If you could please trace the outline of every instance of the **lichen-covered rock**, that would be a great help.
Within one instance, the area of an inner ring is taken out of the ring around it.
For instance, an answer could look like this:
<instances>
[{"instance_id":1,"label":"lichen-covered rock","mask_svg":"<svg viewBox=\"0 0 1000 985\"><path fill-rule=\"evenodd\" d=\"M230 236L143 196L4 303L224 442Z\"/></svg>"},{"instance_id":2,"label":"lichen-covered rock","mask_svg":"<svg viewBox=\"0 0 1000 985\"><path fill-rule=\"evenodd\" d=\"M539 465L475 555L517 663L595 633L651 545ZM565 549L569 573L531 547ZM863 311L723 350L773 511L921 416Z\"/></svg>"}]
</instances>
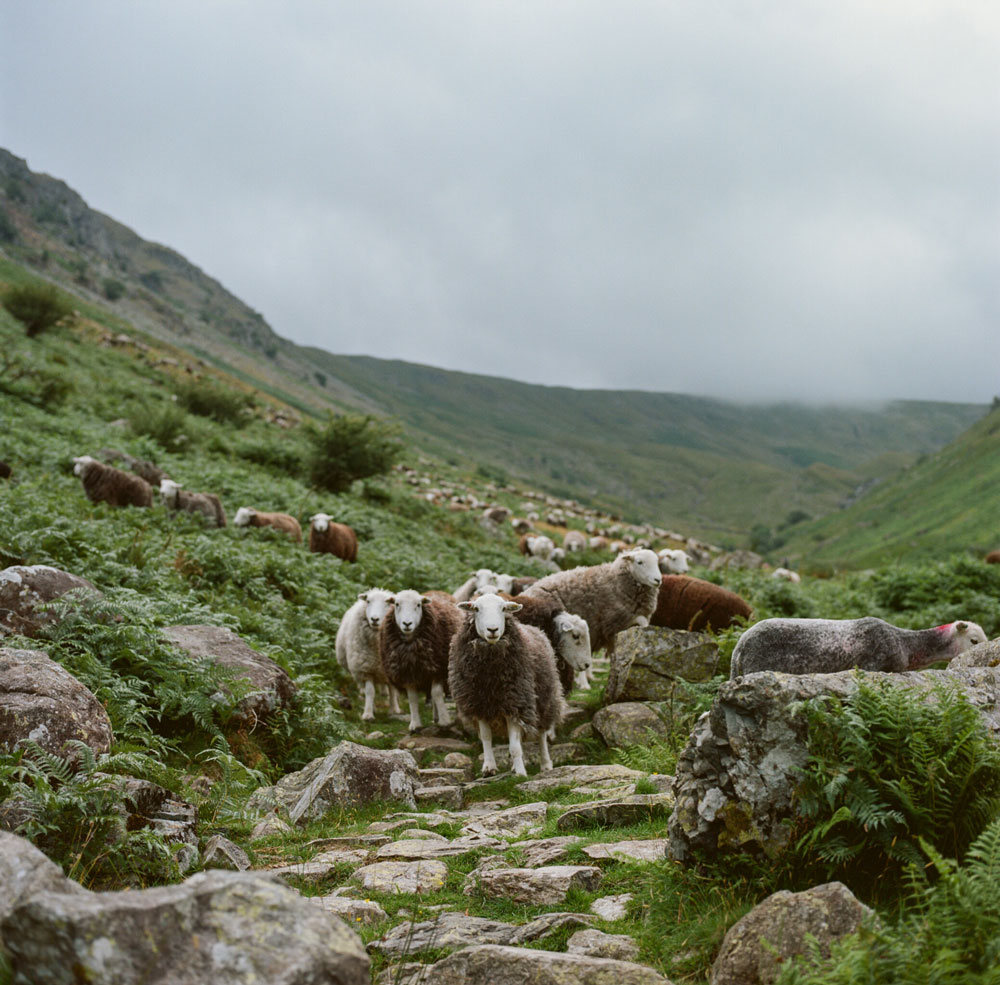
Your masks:
<instances>
[{"instance_id":1,"label":"lichen-covered rock","mask_svg":"<svg viewBox=\"0 0 1000 985\"><path fill-rule=\"evenodd\" d=\"M471 892L475 884L481 892L491 897L498 896L517 902L534 905L549 905L563 902L571 888L579 888L588 892L596 889L602 878L601 870L592 866L554 865L531 869L525 868L500 868L478 872L477 876L464 891Z\"/></svg>"},{"instance_id":2,"label":"lichen-covered rock","mask_svg":"<svg viewBox=\"0 0 1000 985\"><path fill-rule=\"evenodd\" d=\"M111 722L103 706L87 688L43 651L0 648L0 748L10 751L28 739L50 752L70 759L75 755L68 741L81 740L97 754L110 750L112 735Z\"/></svg>"},{"instance_id":3,"label":"lichen-covered rock","mask_svg":"<svg viewBox=\"0 0 1000 985\"><path fill-rule=\"evenodd\" d=\"M630 701L669 701L674 695L677 680L692 681L709 681L717 672L720 657L718 646L712 634L656 627L634 627L618 635L603 699L608 704Z\"/></svg>"},{"instance_id":4,"label":"lichen-covered rock","mask_svg":"<svg viewBox=\"0 0 1000 985\"><path fill-rule=\"evenodd\" d=\"M207 659L250 683L252 691L241 698L237 718L251 725L288 703L297 690L288 673L267 656L255 650L229 628L207 625L176 625L163 628L163 635L191 657L198 659Z\"/></svg>"},{"instance_id":5,"label":"lichen-covered rock","mask_svg":"<svg viewBox=\"0 0 1000 985\"><path fill-rule=\"evenodd\" d=\"M827 957L831 942L856 931L873 915L873 911L858 901L843 883L833 882L798 893L783 891L771 895L730 928L725 937L711 972L710 985L768 985L776 979L783 963L790 958L807 952L813 940Z\"/></svg>"},{"instance_id":6,"label":"lichen-covered rock","mask_svg":"<svg viewBox=\"0 0 1000 985\"><path fill-rule=\"evenodd\" d=\"M34 637L42 627L56 618L54 613L45 610L46 604L73 591L99 596L99 592L89 580L46 565L8 567L0 572L0 637L6 634Z\"/></svg>"},{"instance_id":7,"label":"lichen-covered rock","mask_svg":"<svg viewBox=\"0 0 1000 985\"><path fill-rule=\"evenodd\" d=\"M948 669L952 671L963 668L978 667L1000 667L1000 638L981 644L977 645L955 657L950 663Z\"/></svg>"},{"instance_id":8,"label":"lichen-covered rock","mask_svg":"<svg viewBox=\"0 0 1000 985\"><path fill-rule=\"evenodd\" d=\"M40 892L20 901L0 924L13 969L14 985L72 985L84 981L115 985L210 982L214 985L240 985L253 980L275 985L311 985L322 980L348 985L368 985L369 961L359 937L340 920L274 880L256 874L214 871L197 874L181 884L150 889L97 893Z\"/></svg>"},{"instance_id":9,"label":"lichen-covered rock","mask_svg":"<svg viewBox=\"0 0 1000 985\"><path fill-rule=\"evenodd\" d=\"M559 766L541 773L536 777L519 785L518 790L522 793L536 793L562 786L577 788L581 786L599 789L609 787L617 787L637 781L646 775L641 771L634 770L619 764L588 764Z\"/></svg>"},{"instance_id":10,"label":"lichen-covered rock","mask_svg":"<svg viewBox=\"0 0 1000 985\"><path fill-rule=\"evenodd\" d=\"M484 814L469 821L462 827L462 834L468 836L500 837L509 839L535 833L543 827L547 818L548 802L538 801Z\"/></svg>"},{"instance_id":11,"label":"lichen-covered rock","mask_svg":"<svg viewBox=\"0 0 1000 985\"><path fill-rule=\"evenodd\" d=\"M644 862L662 861L665 857L668 844L667 839L653 838L654 839L629 840L614 842L597 842L587 846L583 850L588 857L595 860L609 859Z\"/></svg>"},{"instance_id":12,"label":"lichen-covered rock","mask_svg":"<svg viewBox=\"0 0 1000 985\"><path fill-rule=\"evenodd\" d=\"M213 835L206 844L202 854L202 861L206 868L217 868L244 871L250 868L250 860L246 852L230 840L220 835Z\"/></svg>"},{"instance_id":13,"label":"lichen-covered rock","mask_svg":"<svg viewBox=\"0 0 1000 985\"><path fill-rule=\"evenodd\" d=\"M607 958L625 961L635 961L639 954L639 946L632 938L625 935L614 935L591 929L586 929L577 932L568 939L566 951L570 954L580 954L594 957Z\"/></svg>"},{"instance_id":14,"label":"lichen-covered rock","mask_svg":"<svg viewBox=\"0 0 1000 985\"><path fill-rule=\"evenodd\" d=\"M657 713L647 704L637 701L628 701L607 705L596 712L592 721L592 728L608 746L614 748L622 748L648 744L651 732L654 736L666 736L668 732L667 726Z\"/></svg>"},{"instance_id":15,"label":"lichen-covered rock","mask_svg":"<svg viewBox=\"0 0 1000 985\"><path fill-rule=\"evenodd\" d=\"M403 894L425 893L438 891L444 886L448 876L448 865L437 860L406 861L382 861L359 868L351 876L352 881L359 883L363 888L370 891Z\"/></svg>"},{"instance_id":16,"label":"lichen-covered rock","mask_svg":"<svg viewBox=\"0 0 1000 985\"><path fill-rule=\"evenodd\" d=\"M382 750L372 749L345 740L339 743L324 757L313 760L303 770L288 774L271 787L259 788L247 802L249 810L271 810L276 806L285 808L293 824L303 824L321 817L333 808L346 805L355 806L382 801L398 801L412 808L416 806L414 792L419 776L417 765L412 755L404 750Z\"/></svg>"},{"instance_id":17,"label":"lichen-covered rock","mask_svg":"<svg viewBox=\"0 0 1000 985\"><path fill-rule=\"evenodd\" d=\"M669 794L633 794L627 796L585 803L574 806L561 815L557 823L557 829L564 831L584 827L611 827L628 826L654 818L666 816L673 807L673 796Z\"/></svg>"}]
</instances>

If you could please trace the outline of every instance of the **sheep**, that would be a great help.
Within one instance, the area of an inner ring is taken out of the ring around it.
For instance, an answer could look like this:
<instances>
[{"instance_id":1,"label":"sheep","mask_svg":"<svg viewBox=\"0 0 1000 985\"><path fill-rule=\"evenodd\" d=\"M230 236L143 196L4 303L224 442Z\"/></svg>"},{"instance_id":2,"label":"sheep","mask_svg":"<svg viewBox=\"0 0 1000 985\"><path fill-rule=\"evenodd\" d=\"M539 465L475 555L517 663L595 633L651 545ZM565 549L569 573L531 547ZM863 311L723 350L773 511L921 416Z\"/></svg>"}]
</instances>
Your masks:
<instances>
[{"instance_id":1,"label":"sheep","mask_svg":"<svg viewBox=\"0 0 1000 985\"><path fill-rule=\"evenodd\" d=\"M527 588L539 580L536 576L525 576L523 577L516 577L512 579L512 586L508 593L513 596L518 596Z\"/></svg>"},{"instance_id":2,"label":"sheep","mask_svg":"<svg viewBox=\"0 0 1000 985\"><path fill-rule=\"evenodd\" d=\"M566 552L570 552L581 551L587 549L589 545L588 538L583 532L576 530L568 530L564 536L563 541L563 545Z\"/></svg>"},{"instance_id":3,"label":"sheep","mask_svg":"<svg viewBox=\"0 0 1000 985\"><path fill-rule=\"evenodd\" d=\"M796 572L786 567L778 567L771 573L771 578L785 580L789 582L797 584L801 582L801 576Z\"/></svg>"},{"instance_id":4,"label":"sheep","mask_svg":"<svg viewBox=\"0 0 1000 985\"><path fill-rule=\"evenodd\" d=\"M239 527L260 527L271 526L290 535L296 542L301 543L302 535L300 524L295 518L287 514L278 512L264 512L248 507L240 507L233 520L233 525Z\"/></svg>"},{"instance_id":5,"label":"sheep","mask_svg":"<svg viewBox=\"0 0 1000 985\"><path fill-rule=\"evenodd\" d=\"M523 608L521 603L487 594L475 600L459 603L459 608L469 613L451 641L448 681L460 718L477 724L483 747L482 776L495 775L497 771L492 742L494 729L506 728L513 772L520 776L527 776L523 757L522 738L526 733L539 736L541 770L551 770L552 764L548 743L551 734L567 712L557 675L554 653L548 637L539 629L521 624L510 616Z\"/></svg>"},{"instance_id":6,"label":"sheep","mask_svg":"<svg viewBox=\"0 0 1000 985\"><path fill-rule=\"evenodd\" d=\"M924 630L902 629L873 616L851 620L772 618L757 623L741 636L732 654L731 678L764 670L796 674L815 673L834 673L855 668L872 671L899 672L920 670L940 661L948 661L988 638L980 625L967 621L959 621Z\"/></svg>"},{"instance_id":7,"label":"sheep","mask_svg":"<svg viewBox=\"0 0 1000 985\"><path fill-rule=\"evenodd\" d=\"M0 478L7 479L11 477L12 473L12 468L6 461L0 461Z\"/></svg>"},{"instance_id":8,"label":"sheep","mask_svg":"<svg viewBox=\"0 0 1000 985\"><path fill-rule=\"evenodd\" d=\"M349 525L333 522L329 514L317 513L310 518L308 549L314 553L330 553L347 562L353 563L357 560L358 542L355 531Z\"/></svg>"},{"instance_id":9,"label":"sheep","mask_svg":"<svg viewBox=\"0 0 1000 985\"><path fill-rule=\"evenodd\" d=\"M153 490L151 485L140 477L97 461L89 455L74 458L74 474L80 477L87 498L92 502L106 502L113 506L120 507L126 506L151 507L153 502Z\"/></svg>"},{"instance_id":10,"label":"sheep","mask_svg":"<svg viewBox=\"0 0 1000 985\"><path fill-rule=\"evenodd\" d=\"M496 573L487 568L480 568L475 572L458 588L452 594L455 601L468 601L481 588L494 582L497 577Z\"/></svg>"},{"instance_id":11,"label":"sheep","mask_svg":"<svg viewBox=\"0 0 1000 985\"><path fill-rule=\"evenodd\" d=\"M985 562L988 564L1000 564L1000 550L992 550L985 557Z\"/></svg>"},{"instance_id":12,"label":"sheep","mask_svg":"<svg viewBox=\"0 0 1000 985\"><path fill-rule=\"evenodd\" d=\"M581 616L589 625L593 650L604 649L609 657L613 655L615 635L632 626L646 626L654 612L661 582L656 554L647 548L621 553L614 561L590 567L579 567L545 576L521 594L527 597L536 597L547 594L554 596L568 612Z\"/></svg>"},{"instance_id":13,"label":"sheep","mask_svg":"<svg viewBox=\"0 0 1000 985\"><path fill-rule=\"evenodd\" d=\"M511 526L515 533L522 535L526 534L533 529L533 523L527 519L515 516L511 518L510 522Z\"/></svg>"},{"instance_id":14,"label":"sheep","mask_svg":"<svg viewBox=\"0 0 1000 985\"><path fill-rule=\"evenodd\" d=\"M335 650L338 663L347 670L363 690L365 701L361 721L370 721L374 719L375 688L377 684L387 685L389 693L389 714L400 714L398 692L389 684L383 668L378 646L378 630L388 611L391 592L378 588L373 588L358 595L357 599L343 616L335 638Z\"/></svg>"},{"instance_id":15,"label":"sheep","mask_svg":"<svg viewBox=\"0 0 1000 985\"><path fill-rule=\"evenodd\" d=\"M388 601L393 607L392 617L383 618L379 631L379 649L384 670L390 684L407 692L410 711L409 731L414 732L421 728L418 694L429 688L438 723L443 726L450 725L450 717L444 703L444 686L448 679L449 645L462 620L461 612L454 603L425 596L413 590L403 590L390 597Z\"/></svg>"},{"instance_id":16,"label":"sheep","mask_svg":"<svg viewBox=\"0 0 1000 985\"><path fill-rule=\"evenodd\" d=\"M551 538L546 535L525 534L520 539L518 547L522 554L545 560L551 559L555 546Z\"/></svg>"},{"instance_id":17,"label":"sheep","mask_svg":"<svg viewBox=\"0 0 1000 985\"><path fill-rule=\"evenodd\" d=\"M99 458L107 464L114 465L118 462L122 462L133 472L154 486L158 486L164 478L169 478L168 473L162 468L149 461L137 458L127 453L112 449L105 448L98 452Z\"/></svg>"},{"instance_id":18,"label":"sheep","mask_svg":"<svg viewBox=\"0 0 1000 985\"><path fill-rule=\"evenodd\" d=\"M688 571L690 558L684 550L664 548L659 551L657 555L660 570L662 574L683 574Z\"/></svg>"},{"instance_id":19,"label":"sheep","mask_svg":"<svg viewBox=\"0 0 1000 985\"><path fill-rule=\"evenodd\" d=\"M740 596L714 583L683 575L664 575L661 580L661 586L655 611L650 619L650 625L692 631L710 630L719 631L736 623L741 619L749 619L752 614L752 607Z\"/></svg>"},{"instance_id":20,"label":"sheep","mask_svg":"<svg viewBox=\"0 0 1000 985\"><path fill-rule=\"evenodd\" d=\"M183 490L180 484L168 478L163 478L160 482L159 490L164 506L170 510L182 510L188 512L202 514L218 527L225 527L227 523L226 515L218 496L211 493L194 493Z\"/></svg>"},{"instance_id":21,"label":"sheep","mask_svg":"<svg viewBox=\"0 0 1000 985\"><path fill-rule=\"evenodd\" d=\"M591 550L596 550L603 551L609 549L610 541L605 536L599 535L589 537L588 545Z\"/></svg>"}]
</instances>

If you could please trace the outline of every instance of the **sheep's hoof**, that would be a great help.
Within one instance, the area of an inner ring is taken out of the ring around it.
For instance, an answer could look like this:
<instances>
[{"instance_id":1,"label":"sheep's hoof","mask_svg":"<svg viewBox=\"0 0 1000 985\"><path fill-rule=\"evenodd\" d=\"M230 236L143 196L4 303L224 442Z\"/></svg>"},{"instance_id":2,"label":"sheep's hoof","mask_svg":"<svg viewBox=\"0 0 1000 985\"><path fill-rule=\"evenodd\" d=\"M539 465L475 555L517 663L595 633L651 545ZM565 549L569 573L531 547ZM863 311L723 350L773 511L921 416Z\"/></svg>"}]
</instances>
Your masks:
<instances>
[{"instance_id":1,"label":"sheep's hoof","mask_svg":"<svg viewBox=\"0 0 1000 985\"><path fill-rule=\"evenodd\" d=\"M484 765L481 772L481 776L488 777L493 776L497 774L497 770L496 766L488 766Z\"/></svg>"},{"instance_id":2,"label":"sheep's hoof","mask_svg":"<svg viewBox=\"0 0 1000 985\"><path fill-rule=\"evenodd\" d=\"M375 716L373 712L368 714L362 714L361 721L375 721Z\"/></svg>"},{"instance_id":3,"label":"sheep's hoof","mask_svg":"<svg viewBox=\"0 0 1000 985\"><path fill-rule=\"evenodd\" d=\"M408 727L409 734L413 734L421 730L421 725L417 724L410 724Z\"/></svg>"},{"instance_id":4,"label":"sheep's hoof","mask_svg":"<svg viewBox=\"0 0 1000 985\"><path fill-rule=\"evenodd\" d=\"M522 765L519 766L515 765L513 769L513 773L518 776L526 777L527 773L525 767Z\"/></svg>"}]
</instances>

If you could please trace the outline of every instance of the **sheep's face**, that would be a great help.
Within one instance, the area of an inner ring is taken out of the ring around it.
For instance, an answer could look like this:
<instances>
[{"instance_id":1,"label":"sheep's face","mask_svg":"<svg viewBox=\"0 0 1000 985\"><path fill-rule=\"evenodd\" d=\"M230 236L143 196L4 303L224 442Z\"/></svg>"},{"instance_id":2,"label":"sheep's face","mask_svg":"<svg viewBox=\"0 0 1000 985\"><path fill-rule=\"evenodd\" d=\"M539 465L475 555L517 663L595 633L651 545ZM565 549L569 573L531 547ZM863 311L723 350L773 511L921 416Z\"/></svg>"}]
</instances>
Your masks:
<instances>
[{"instance_id":1,"label":"sheep's face","mask_svg":"<svg viewBox=\"0 0 1000 985\"><path fill-rule=\"evenodd\" d=\"M76 457L73 459L74 463L73 471L76 476L82 476L90 464L97 461L90 456L85 455L85 456Z\"/></svg>"},{"instance_id":2,"label":"sheep's face","mask_svg":"<svg viewBox=\"0 0 1000 985\"><path fill-rule=\"evenodd\" d=\"M659 569L664 574L681 574L686 573L689 569L689 557L682 549L663 549L658 554Z\"/></svg>"},{"instance_id":3,"label":"sheep's face","mask_svg":"<svg viewBox=\"0 0 1000 985\"><path fill-rule=\"evenodd\" d=\"M494 583L497 587L497 593L512 593L514 579L512 575L506 574L496 574Z\"/></svg>"},{"instance_id":4,"label":"sheep's face","mask_svg":"<svg viewBox=\"0 0 1000 985\"><path fill-rule=\"evenodd\" d=\"M332 517L324 513L318 513L311 517L310 522L313 528L318 532L325 532L328 528L331 521Z\"/></svg>"},{"instance_id":5,"label":"sheep's face","mask_svg":"<svg viewBox=\"0 0 1000 985\"><path fill-rule=\"evenodd\" d=\"M586 621L582 617L568 613L560 613L554 620L558 643L557 652L577 671L587 671L591 666L592 660L589 627Z\"/></svg>"},{"instance_id":6,"label":"sheep's face","mask_svg":"<svg viewBox=\"0 0 1000 985\"><path fill-rule=\"evenodd\" d=\"M519 611L523 608L522 604L506 600L495 594L484 594L473 601L457 603L463 611L474 613L474 622L477 635L485 641L492 644L499 642L504 632L506 614Z\"/></svg>"},{"instance_id":7,"label":"sheep's face","mask_svg":"<svg viewBox=\"0 0 1000 985\"><path fill-rule=\"evenodd\" d=\"M985 643L987 639L985 631L977 624L965 621L960 621L953 624L954 638L957 652L963 652L981 643Z\"/></svg>"},{"instance_id":8,"label":"sheep's face","mask_svg":"<svg viewBox=\"0 0 1000 985\"><path fill-rule=\"evenodd\" d=\"M365 603L365 619L369 627L375 631L379 628L388 611L390 603L393 597L391 593L382 589L374 588L358 595L358 599Z\"/></svg>"},{"instance_id":9,"label":"sheep's face","mask_svg":"<svg viewBox=\"0 0 1000 985\"><path fill-rule=\"evenodd\" d=\"M619 556L633 577L639 584L651 587L659 586L661 582L661 575L657 555L650 549L639 549L625 552Z\"/></svg>"},{"instance_id":10,"label":"sheep's face","mask_svg":"<svg viewBox=\"0 0 1000 985\"><path fill-rule=\"evenodd\" d=\"M168 478L163 478L160 483L159 492L164 503L168 506L173 506L176 502L180 484L175 481Z\"/></svg>"},{"instance_id":11,"label":"sheep's face","mask_svg":"<svg viewBox=\"0 0 1000 985\"><path fill-rule=\"evenodd\" d=\"M405 590L395 594L392 598L394 610L394 620L400 632L405 639L411 638L417 630L422 620L423 608L431 602L429 598L422 596L414 590Z\"/></svg>"},{"instance_id":12,"label":"sheep's face","mask_svg":"<svg viewBox=\"0 0 1000 985\"><path fill-rule=\"evenodd\" d=\"M475 587L477 591L481 591L488 585L492 584L497 575L490 569L483 568L477 570L474 575L475 579Z\"/></svg>"},{"instance_id":13,"label":"sheep's face","mask_svg":"<svg viewBox=\"0 0 1000 985\"><path fill-rule=\"evenodd\" d=\"M555 546L553 541L547 536L543 535L539 535L529 539L527 543L530 551L533 556L546 560L551 559Z\"/></svg>"},{"instance_id":14,"label":"sheep's face","mask_svg":"<svg viewBox=\"0 0 1000 985\"><path fill-rule=\"evenodd\" d=\"M237 511L233 520L233 525L238 527L249 526L254 515L256 515L256 510L246 507L240 507Z\"/></svg>"}]
</instances>

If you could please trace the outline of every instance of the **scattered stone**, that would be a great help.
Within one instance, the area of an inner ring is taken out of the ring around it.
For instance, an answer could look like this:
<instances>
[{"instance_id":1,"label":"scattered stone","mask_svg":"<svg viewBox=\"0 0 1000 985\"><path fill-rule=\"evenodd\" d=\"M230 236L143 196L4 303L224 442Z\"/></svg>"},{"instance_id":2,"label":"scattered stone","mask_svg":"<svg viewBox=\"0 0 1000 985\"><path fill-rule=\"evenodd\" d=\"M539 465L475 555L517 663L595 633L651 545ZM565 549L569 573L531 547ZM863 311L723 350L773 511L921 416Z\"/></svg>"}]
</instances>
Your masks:
<instances>
[{"instance_id":1,"label":"scattered stone","mask_svg":"<svg viewBox=\"0 0 1000 985\"><path fill-rule=\"evenodd\" d=\"M101 594L91 582L86 579L46 565L8 567L0 572L0 637L6 634L35 637L43 626L57 620L57 614L47 607L49 603L73 591L79 596L99 597Z\"/></svg>"},{"instance_id":2,"label":"scattered stone","mask_svg":"<svg viewBox=\"0 0 1000 985\"><path fill-rule=\"evenodd\" d=\"M628 935L612 935L593 929L585 929L575 933L568 939L566 953L633 962L637 960L639 953L639 945Z\"/></svg>"},{"instance_id":3,"label":"scattered stone","mask_svg":"<svg viewBox=\"0 0 1000 985\"><path fill-rule=\"evenodd\" d=\"M351 927L355 924L374 925L381 923L388 919L388 913L377 903L370 900L351 899L342 895L330 895L321 897L307 897L312 903L341 918Z\"/></svg>"},{"instance_id":4,"label":"scattered stone","mask_svg":"<svg viewBox=\"0 0 1000 985\"><path fill-rule=\"evenodd\" d=\"M625 918L627 914L627 907L634 897L632 893L626 893L602 897L591 902L590 910L602 919L611 922Z\"/></svg>"},{"instance_id":5,"label":"scattered stone","mask_svg":"<svg viewBox=\"0 0 1000 985\"><path fill-rule=\"evenodd\" d=\"M228 839L220 835L214 835L207 843L202 855L202 861L206 868L217 868L244 871L250 868L251 864L249 857L245 851Z\"/></svg>"},{"instance_id":6,"label":"scattered stone","mask_svg":"<svg viewBox=\"0 0 1000 985\"><path fill-rule=\"evenodd\" d=\"M585 749L578 743L571 742L550 745L550 755L555 766L578 762L585 757ZM505 773L510 769L510 758L508 745L496 744L494 748L495 759L498 770ZM538 764L540 755L538 743L523 742L523 749L525 764ZM481 752L477 757L478 767L481 772L483 757Z\"/></svg>"},{"instance_id":7,"label":"scattered stone","mask_svg":"<svg viewBox=\"0 0 1000 985\"><path fill-rule=\"evenodd\" d=\"M520 867L529 868L534 868L559 862L566 857L569 848L579 843L582 839L576 836L564 836L551 838L512 842L509 847L518 850L521 855Z\"/></svg>"},{"instance_id":8,"label":"scattered stone","mask_svg":"<svg viewBox=\"0 0 1000 985\"><path fill-rule=\"evenodd\" d=\"M330 850L348 848L354 848L375 849L392 840L389 836L381 834L359 834L352 835L314 839L306 843L306 847L322 850Z\"/></svg>"},{"instance_id":9,"label":"scattered stone","mask_svg":"<svg viewBox=\"0 0 1000 985\"><path fill-rule=\"evenodd\" d=\"M658 862L664 859L669 843L669 839L662 839L634 840L609 843L595 843L584 847L583 852L590 858L595 860L608 859L631 860L642 862Z\"/></svg>"},{"instance_id":10,"label":"scattered stone","mask_svg":"<svg viewBox=\"0 0 1000 985\"><path fill-rule=\"evenodd\" d=\"M449 752L444 757L442 763L445 768L458 769L463 772L464 779L469 780L473 778L474 774L474 763L471 757L461 752Z\"/></svg>"},{"instance_id":11,"label":"scattered stone","mask_svg":"<svg viewBox=\"0 0 1000 985\"><path fill-rule=\"evenodd\" d=\"M549 905L563 902L571 888L579 888L588 892L596 889L602 878L599 868L589 866L558 865L535 868L505 868L479 872L475 880L480 892L488 896L500 896L516 902L537 905ZM464 890L469 895L473 890L467 886Z\"/></svg>"},{"instance_id":12,"label":"scattered stone","mask_svg":"<svg viewBox=\"0 0 1000 985\"><path fill-rule=\"evenodd\" d=\"M420 839L442 841L449 840L444 836L437 832L427 830L418 828L409 828L400 832L401 839ZM385 836L383 844L392 840Z\"/></svg>"},{"instance_id":13,"label":"scattered stone","mask_svg":"<svg viewBox=\"0 0 1000 985\"><path fill-rule=\"evenodd\" d=\"M509 839L521 838L525 835L535 833L543 827L547 818L548 804L543 801L516 806L497 812L484 815L465 824L461 830L464 835L494 836Z\"/></svg>"},{"instance_id":14,"label":"scattered stone","mask_svg":"<svg viewBox=\"0 0 1000 985\"><path fill-rule=\"evenodd\" d=\"M623 748L648 745L651 733L654 737L667 735L668 731L667 726L656 712L647 704L635 700L607 705L596 712L591 723L594 731L611 748Z\"/></svg>"},{"instance_id":15,"label":"scattered stone","mask_svg":"<svg viewBox=\"0 0 1000 985\"><path fill-rule=\"evenodd\" d=\"M398 740L397 747L401 749L417 751L426 750L441 752L466 752L474 748L469 742L458 739L428 735L408 735Z\"/></svg>"},{"instance_id":16,"label":"scattered stone","mask_svg":"<svg viewBox=\"0 0 1000 985\"><path fill-rule=\"evenodd\" d=\"M670 793L673 787L674 779L673 775L654 773L648 775L647 781L653 785L659 793Z\"/></svg>"},{"instance_id":17,"label":"scattered stone","mask_svg":"<svg viewBox=\"0 0 1000 985\"><path fill-rule=\"evenodd\" d=\"M413 862L391 861L382 861L359 868L350 878L369 891L402 894L422 893L431 892L441 889L447 880L448 868L445 863L435 860L422 860Z\"/></svg>"},{"instance_id":18,"label":"scattered stone","mask_svg":"<svg viewBox=\"0 0 1000 985\"><path fill-rule=\"evenodd\" d=\"M570 739L576 741L580 741L592 738L594 734L593 726L591 722L587 721L571 730L569 734Z\"/></svg>"},{"instance_id":19,"label":"scattered stone","mask_svg":"<svg viewBox=\"0 0 1000 985\"><path fill-rule=\"evenodd\" d=\"M609 827L627 826L654 818L668 815L673 808L673 797L667 794L658 794L638 795L634 794L622 798L599 801L574 806L568 809L557 821L558 830L571 830L575 828L588 826Z\"/></svg>"},{"instance_id":20,"label":"scattered stone","mask_svg":"<svg viewBox=\"0 0 1000 985\"><path fill-rule=\"evenodd\" d=\"M444 786L450 786L463 783L466 778L465 771L461 769L441 767L419 769L419 782L423 787Z\"/></svg>"},{"instance_id":21,"label":"scattered stone","mask_svg":"<svg viewBox=\"0 0 1000 985\"><path fill-rule=\"evenodd\" d=\"M253 841L276 835L285 833L293 830L291 826L279 816L273 812L267 815L255 825L250 836L250 840Z\"/></svg>"},{"instance_id":22,"label":"scattered stone","mask_svg":"<svg viewBox=\"0 0 1000 985\"><path fill-rule=\"evenodd\" d=\"M710 985L768 985L777 978L782 964L791 957L806 953L814 941L824 956L829 956L831 942L856 931L873 916L873 911L859 902L843 883L832 882L798 893L783 891L771 895L730 928L725 937L711 971Z\"/></svg>"},{"instance_id":23,"label":"scattered stone","mask_svg":"<svg viewBox=\"0 0 1000 985\"><path fill-rule=\"evenodd\" d=\"M433 785L431 786L422 786L414 788L414 796L417 804L441 804L451 809L460 810L464 803L463 787L456 785Z\"/></svg>"},{"instance_id":24,"label":"scattered stone","mask_svg":"<svg viewBox=\"0 0 1000 985\"><path fill-rule=\"evenodd\" d=\"M380 847L376 853L377 859L426 859L456 857L485 848L497 846L500 842L496 838L480 837L459 838L454 840L401 839Z\"/></svg>"},{"instance_id":25,"label":"scattered stone","mask_svg":"<svg viewBox=\"0 0 1000 985\"><path fill-rule=\"evenodd\" d=\"M633 627L618 635L605 692L605 702L609 704L636 701L672 701L684 694L684 687L678 687L677 681L708 681L717 673L720 655L714 636L704 632L690 632L659 627Z\"/></svg>"},{"instance_id":26,"label":"scattered stone","mask_svg":"<svg viewBox=\"0 0 1000 985\"><path fill-rule=\"evenodd\" d=\"M558 767L540 774L535 778L520 784L519 790L528 793L536 793L561 786L568 786L574 788L585 786L596 789L621 785L625 783L633 783L647 775L642 772L617 764L604 765L572 765Z\"/></svg>"}]
</instances>

